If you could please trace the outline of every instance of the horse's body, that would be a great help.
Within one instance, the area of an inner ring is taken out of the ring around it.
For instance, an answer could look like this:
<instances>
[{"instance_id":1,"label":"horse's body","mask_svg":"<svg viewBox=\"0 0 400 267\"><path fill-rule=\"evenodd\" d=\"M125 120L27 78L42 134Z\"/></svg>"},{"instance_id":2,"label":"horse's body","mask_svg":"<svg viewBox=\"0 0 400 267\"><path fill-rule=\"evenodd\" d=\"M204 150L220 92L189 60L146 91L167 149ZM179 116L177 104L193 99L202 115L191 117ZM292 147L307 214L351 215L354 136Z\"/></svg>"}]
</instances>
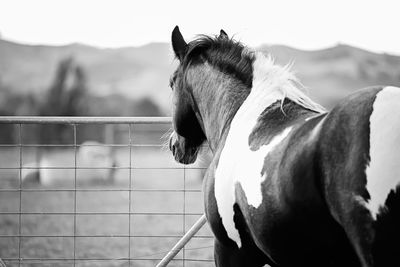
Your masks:
<instances>
[{"instance_id":1,"label":"horse's body","mask_svg":"<svg viewBox=\"0 0 400 267\"><path fill-rule=\"evenodd\" d=\"M186 45L177 28L173 31L173 44L174 50L181 63L172 80L174 91L174 126L176 133L171 139L171 148L176 159L183 163L190 163L195 160L198 147L207 139L214 156L206 175L204 185L206 215L215 237L215 258L217 266L261 266L265 265L293 267L308 266L400 266L393 262L400 249L396 242L399 237L400 194L396 192L400 177L400 156L395 147L400 145L400 89L393 87L376 87L359 91L338 105L329 114L302 93L300 83L284 68L274 65L271 59L248 51L238 43L229 40L224 32L217 38L202 38Z\"/></svg>"}]
</instances>

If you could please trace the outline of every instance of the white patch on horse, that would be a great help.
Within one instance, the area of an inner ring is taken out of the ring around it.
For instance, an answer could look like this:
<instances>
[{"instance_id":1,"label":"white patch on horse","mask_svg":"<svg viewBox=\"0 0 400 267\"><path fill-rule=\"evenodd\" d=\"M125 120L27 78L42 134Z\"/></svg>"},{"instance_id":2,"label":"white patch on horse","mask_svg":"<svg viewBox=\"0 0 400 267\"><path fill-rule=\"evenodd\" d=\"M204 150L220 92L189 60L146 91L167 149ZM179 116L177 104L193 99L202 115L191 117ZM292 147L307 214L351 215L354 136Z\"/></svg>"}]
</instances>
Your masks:
<instances>
[{"instance_id":1,"label":"white patch on horse","mask_svg":"<svg viewBox=\"0 0 400 267\"><path fill-rule=\"evenodd\" d=\"M400 154L398 150L400 143L400 88L394 87L384 87L377 95L373 105L373 111L370 117L370 162L366 169L367 185L366 186L371 198L366 205L375 220L380 207L383 206L390 191L400 184Z\"/></svg>"},{"instance_id":2,"label":"white patch on horse","mask_svg":"<svg viewBox=\"0 0 400 267\"><path fill-rule=\"evenodd\" d=\"M256 151L252 151L249 146L249 137L256 124L261 113L269 106L279 100L283 100L286 97L299 104L307 108L321 112L325 110L313 102L298 88L300 85L295 77L285 68L274 64L272 59L261 54L257 54L253 66L253 86L249 95L239 109L232 120L225 144L220 156L215 175L215 195L219 212L224 226L229 238L236 242L239 248L241 244L240 236L233 219L234 215L233 207L236 201L235 194L235 184L240 183L245 194L249 205L258 208L262 202L262 197L261 184L265 178L261 173L263 166L265 157L279 145L288 135L292 129L292 126L287 128L277 135L267 144L261 147Z\"/></svg>"}]
</instances>

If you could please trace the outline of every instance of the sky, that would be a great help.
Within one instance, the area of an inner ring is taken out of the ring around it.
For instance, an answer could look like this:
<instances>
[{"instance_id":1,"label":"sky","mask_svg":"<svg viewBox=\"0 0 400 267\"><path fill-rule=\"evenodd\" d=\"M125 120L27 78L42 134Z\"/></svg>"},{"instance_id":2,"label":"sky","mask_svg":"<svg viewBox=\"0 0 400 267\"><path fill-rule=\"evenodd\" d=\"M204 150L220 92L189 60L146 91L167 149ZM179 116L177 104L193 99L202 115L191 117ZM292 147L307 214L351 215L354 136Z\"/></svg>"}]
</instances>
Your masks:
<instances>
[{"instance_id":1,"label":"sky","mask_svg":"<svg viewBox=\"0 0 400 267\"><path fill-rule=\"evenodd\" d=\"M320 0L263 0L222 1L214 0L166 0L162 1L146 0L139 1L133 0L0 0L0 33L2 38L23 43L34 44L62 45L70 43L81 43L102 47L140 46L152 42L169 42L172 29L175 25L179 25L182 33L188 41L198 34L217 34L221 28L237 39L253 47L263 44L282 44L308 50L319 49L343 43L374 51L400 54L400 26L399 13L400 1L396 0L365 1L347 0L324 1Z\"/></svg>"}]
</instances>

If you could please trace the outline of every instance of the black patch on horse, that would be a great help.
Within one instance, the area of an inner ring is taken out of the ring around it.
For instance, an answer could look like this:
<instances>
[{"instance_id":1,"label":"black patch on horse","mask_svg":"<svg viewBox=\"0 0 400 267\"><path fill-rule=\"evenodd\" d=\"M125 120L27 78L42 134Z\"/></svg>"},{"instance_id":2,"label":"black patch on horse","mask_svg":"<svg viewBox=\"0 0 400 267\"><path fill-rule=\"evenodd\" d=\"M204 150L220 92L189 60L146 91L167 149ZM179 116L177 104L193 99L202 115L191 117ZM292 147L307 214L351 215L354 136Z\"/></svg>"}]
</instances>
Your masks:
<instances>
[{"instance_id":1,"label":"black patch on horse","mask_svg":"<svg viewBox=\"0 0 400 267\"><path fill-rule=\"evenodd\" d=\"M392 261L397 258L400 252L399 242L400 240L400 185L395 190L391 190L385 202L385 207L380 208L380 212L377 216L377 220L374 224L375 235L374 242L372 250L373 253L374 263L377 266L393 266L394 262Z\"/></svg>"},{"instance_id":2,"label":"black patch on horse","mask_svg":"<svg viewBox=\"0 0 400 267\"><path fill-rule=\"evenodd\" d=\"M259 149L263 145L268 143L278 134L284 129L293 124L297 121L302 120L306 117L310 117L310 110L304 108L288 98L283 100L279 100L274 103L266 108L260 115L257 121L257 123L249 137L249 145L251 150L255 151ZM316 111L315 114L319 114Z\"/></svg>"}]
</instances>

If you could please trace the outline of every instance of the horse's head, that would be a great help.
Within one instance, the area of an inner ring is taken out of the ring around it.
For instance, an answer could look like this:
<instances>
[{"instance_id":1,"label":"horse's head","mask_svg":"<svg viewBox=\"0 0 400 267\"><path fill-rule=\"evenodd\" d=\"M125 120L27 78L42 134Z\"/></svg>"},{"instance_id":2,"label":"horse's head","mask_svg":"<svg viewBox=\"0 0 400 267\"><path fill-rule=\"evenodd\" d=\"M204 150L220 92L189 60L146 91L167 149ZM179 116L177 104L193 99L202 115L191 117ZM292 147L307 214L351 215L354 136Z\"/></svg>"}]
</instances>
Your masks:
<instances>
[{"instance_id":1,"label":"horse's head","mask_svg":"<svg viewBox=\"0 0 400 267\"><path fill-rule=\"evenodd\" d=\"M184 61L188 46L180 32L178 27L175 27L172 33L172 46L176 56L180 63L170 80L170 86L173 92L173 123L174 131L171 136L169 142L169 147L173 154L176 161L185 164L190 164L195 162L200 147L206 139L202 125L201 117L198 111L192 95L191 89L188 85L185 79L185 73L188 66L185 66Z\"/></svg>"},{"instance_id":2,"label":"horse's head","mask_svg":"<svg viewBox=\"0 0 400 267\"><path fill-rule=\"evenodd\" d=\"M229 38L227 34L222 30L218 36L212 37L203 35L187 44L176 26L172 33L172 46L179 63L177 68L171 78L170 83L173 93L173 118L174 132L170 139L170 148L178 162L189 164L195 161L200 147L204 141L208 141L211 150L215 149L228 122L250 90L252 81L252 71L253 53L247 50L241 43Z\"/></svg>"}]
</instances>

